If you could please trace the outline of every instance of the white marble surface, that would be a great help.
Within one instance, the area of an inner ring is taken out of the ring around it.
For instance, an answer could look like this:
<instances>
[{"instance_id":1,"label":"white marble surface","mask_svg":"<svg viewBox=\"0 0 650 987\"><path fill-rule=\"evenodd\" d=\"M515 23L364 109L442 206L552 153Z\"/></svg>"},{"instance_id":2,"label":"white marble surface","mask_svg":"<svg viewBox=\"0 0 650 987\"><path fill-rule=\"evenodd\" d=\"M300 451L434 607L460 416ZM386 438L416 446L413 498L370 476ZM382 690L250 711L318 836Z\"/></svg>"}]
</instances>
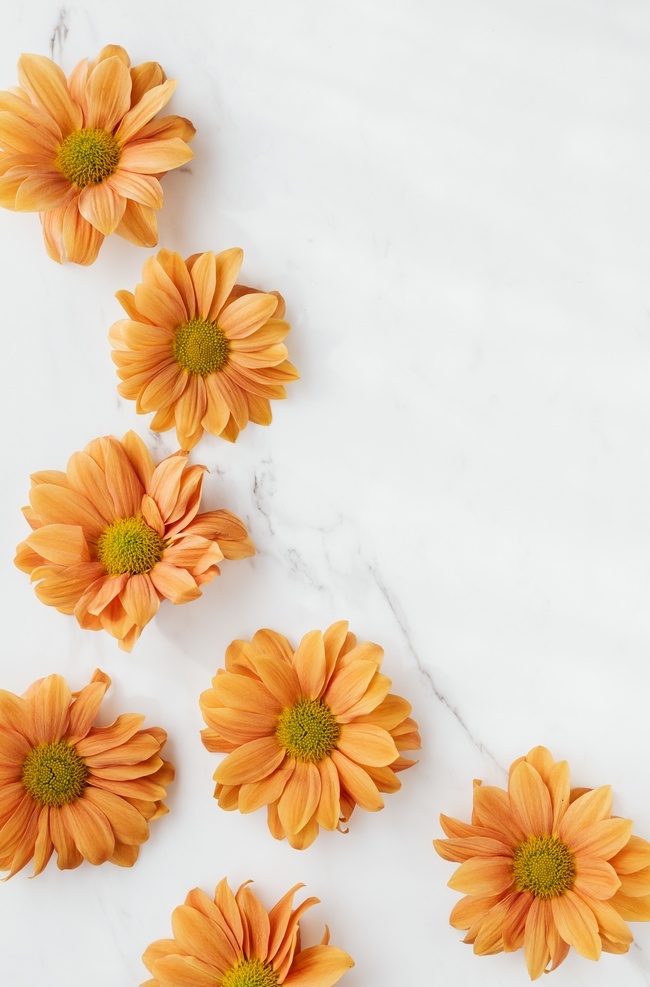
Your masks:
<instances>
[{"instance_id":1,"label":"white marble surface","mask_svg":"<svg viewBox=\"0 0 650 987\"><path fill-rule=\"evenodd\" d=\"M641 0L401 0L189 2L80 0L73 5L32 0L3 8L0 36L0 89L14 84L21 51L51 54L66 70L110 41L125 45L135 62L156 59L180 82L170 107L197 125L191 165L166 176L159 245L187 254L239 245L247 252L242 277L251 284L281 290L287 299L290 356L302 373L267 429L249 425L234 446L208 435L191 455L210 467L204 503L229 508L247 521L259 555L228 566L195 604L163 607L128 657L110 637L80 630L73 619L41 605L11 558L28 530L20 514L33 470L59 467L94 436L136 429L160 456L175 450L174 433L156 437L131 403L118 398L106 331L122 313L113 292L135 286L149 252L112 237L92 268L59 267L45 256L36 215L1 213L3 458L0 586L3 603L2 687L21 693L36 677L58 670L79 688L98 665L114 678L106 715L134 709L168 730L178 776L161 819L131 872L108 865L60 873L53 864L34 882L28 869L0 888L3 980L15 987L127 987L147 978L139 956L151 940L168 935L170 913L191 887L251 879L269 906L297 880L323 900L306 924L316 934L324 921L358 965L340 982L347 987L391 987L396 984L511 985L528 982L522 954L477 959L446 920L458 895L445 887L453 869L431 849L440 811L468 818L473 776L502 784L508 763L539 742L570 761L576 785L613 784L616 813L634 818L636 832L650 839L648 673L650 618L650 125L650 6ZM394 689L410 699L424 739L420 761L378 816L357 812L349 835L324 834L303 854L270 838L263 811L247 817L221 811L211 797L216 758L201 747L198 700L231 640L268 625L293 637L344 617L360 637L382 643ZM634 925L636 942L627 956L605 956L597 965L572 955L552 978L553 985L650 985L650 927Z\"/></svg>"}]
</instances>

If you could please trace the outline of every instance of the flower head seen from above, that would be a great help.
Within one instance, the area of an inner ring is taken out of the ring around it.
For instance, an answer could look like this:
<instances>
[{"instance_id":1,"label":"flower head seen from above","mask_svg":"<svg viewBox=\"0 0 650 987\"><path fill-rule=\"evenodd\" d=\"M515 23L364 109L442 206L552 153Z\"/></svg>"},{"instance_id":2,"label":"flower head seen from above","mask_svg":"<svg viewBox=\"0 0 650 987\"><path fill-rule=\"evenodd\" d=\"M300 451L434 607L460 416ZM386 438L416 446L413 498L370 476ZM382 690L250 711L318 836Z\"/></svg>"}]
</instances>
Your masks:
<instances>
[{"instance_id":1,"label":"flower head seen from above","mask_svg":"<svg viewBox=\"0 0 650 987\"><path fill-rule=\"evenodd\" d=\"M82 60L68 77L50 58L32 54L22 54L18 64L19 87L0 93L0 205L16 211L40 212L46 249L51 258L87 265L95 261L104 238L114 232L133 243L150 247L157 243L156 211L164 203L160 178L194 157L187 143L196 131L188 120L174 115L153 119L171 98L177 82L167 79L159 63L149 62L131 67L129 56L121 46L108 45L93 62Z\"/></svg>"},{"instance_id":2,"label":"flower head seen from above","mask_svg":"<svg viewBox=\"0 0 650 987\"><path fill-rule=\"evenodd\" d=\"M286 397L284 384L297 378L297 372L289 361L283 340L291 328L284 318L285 304L278 292L261 292L235 283L243 260L243 250L236 247L216 254L208 252L183 260L179 254L164 249L144 263L143 280L133 293L123 290L116 294L128 317L113 324L109 336L120 379L119 394L136 402L137 413L156 412L150 428L162 432L175 427L181 449L191 450L206 431L233 441L249 421L266 426L271 422L270 400Z\"/></svg>"},{"instance_id":3,"label":"flower head seen from above","mask_svg":"<svg viewBox=\"0 0 650 987\"><path fill-rule=\"evenodd\" d=\"M307 909L319 901L310 897L294 908L293 898L300 884L289 890L268 912L246 882L234 895L225 878L217 886L213 900L198 888L189 892L184 905L177 907L172 914L173 939L161 939L151 944L143 955L144 964L153 976L140 987L301 987L332 987L355 963L345 951L330 945L327 927L321 944L302 949L300 921Z\"/></svg>"},{"instance_id":4,"label":"flower head seen from above","mask_svg":"<svg viewBox=\"0 0 650 987\"><path fill-rule=\"evenodd\" d=\"M33 531L17 548L15 564L37 582L35 590L39 600L67 614L74 614L81 627L94 630L104 629L119 640L121 648L129 652L146 624L154 617L163 598L180 605L200 597L202 586L219 574L219 563L224 559L243 559L255 553L243 522L225 509L198 513L205 466L188 465L186 453L173 454L155 466L146 446L134 432L127 433L121 441L113 437L99 437L69 459L66 472L47 470L31 476L30 506L23 511Z\"/></svg>"},{"instance_id":5,"label":"flower head seen from above","mask_svg":"<svg viewBox=\"0 0 650 987\"><path fill-rule=\"evenodd\" d=\"M86 687L73 694L62 676L54 674L35 682L22 697L0 689L0 870L7 870L10 878L33 859L35 875L42 871L56 849L59 869L77 868L84 859L96 865L107 861L130 868L138 857L139 846L149 838L149 822L169 811L161 802L174 775L174 767L160 756L168 735L158 727L142 727L144 716L130 713L121 715L109 726L94 726L102 700L112 680L97 669Z\"/></svg>"},{"instance_id":6,"label":"flower head seen from above","mask_svg":"<svg viewBox=\"0 0 650 987\"><path fill-rule=\"evenodd\" d=\"M537 747L511 765L507 791L475 782L472 824L441 815L441 825L448 838L433 841L437 851L444 859L460 863L448 886L467 895L453 909L450 919L452 927L467 931L465 939L479 956L523 948L531 980L561 965L572 945L580 955L596 961L602 952L627 953L633 938L625 921L650 921L650 843L632 834L632 821L612 816L612 792L609 785L593 789L571 789L567 761L555 762L546 747Z\"/></svg>"},{"instance_id":7,"label":"flower head seen from above","mask_svg":"<svg viewBox=\"0 0 650 987\"><path fill-rule=\"evenodd\" d=\"M220 669L199 701L207 728L201 732L207 749L228 754L215 771L215 795L221 808L247 813L267 805L269 830L276 839L287 838L292 847L303 849L313 843L321 828L335 830L348 821L356 805L373 812L384 808L381 793L392 793L402 787L396 773L416 763L402 756L402 751L420 749L420 737L408 701L389 693L392 681L379 671L384 650L369 642L358 643L343 620L325 630L307 633L295 651L284 636L271 630L259 630L250 642L235 640L226 651L226 669Z\"/></svg>"}]
</instances>

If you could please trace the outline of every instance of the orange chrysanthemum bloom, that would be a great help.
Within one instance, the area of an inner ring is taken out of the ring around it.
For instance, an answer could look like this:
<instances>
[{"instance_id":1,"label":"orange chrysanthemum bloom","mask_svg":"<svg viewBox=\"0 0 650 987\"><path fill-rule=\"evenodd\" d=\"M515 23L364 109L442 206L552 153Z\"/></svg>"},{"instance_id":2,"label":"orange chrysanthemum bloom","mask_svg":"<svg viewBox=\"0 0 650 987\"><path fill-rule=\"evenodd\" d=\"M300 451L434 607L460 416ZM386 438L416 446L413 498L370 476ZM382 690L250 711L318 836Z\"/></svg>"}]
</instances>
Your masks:
<instances>
[{"instance_id":1,"label":"orange chrysanthemum bloom","mask_svg":"<svg viewBox=\"0 0 650 987\"><path fill-rule=\"evenodd\" d=\"M441 825L449 839L435 840L433 845L444 859L461 863L448 885L467 895L453 909L450 919L452 927L468 931L465 939L479 955L513 951L523 947L531 980L557 967L565 959L571 946L588 959L597 960L602 952L626 953L633 939L625 920L650 921L650 843L632 835L632 821L612 816L612 787L570 789L568 762L555 762L546 747L537 747L511 766L507 791L475 782L472 825L441 815Z\"/></svg>"},{"instance_id":2,"label":"orange chrysanthemum bloom","mask_svg":"<svg viewBox=\"0 0 650 987\"><path fill-rule=\"evenodd\" d=\"M97 669L88 685L74 694L60 675L50 675L34 683L22 697L0 689L0 870L9 870L7 880L33 859L35 875L42 871L56 849L59 869L78 867L84 859L96 865L107 861L130 868L138 857L139 846L149 838L148 823L169 811L161 802L174 775L174 767L159 756L168 736L158 726L140 729L145 717L137 714L122 714L112 725L100 727L93 724L111 679Z\"/></svg>"},{"instance_id":3,"label":"orange chrysanthemum bloom","mask_svg":"<svg viewBox=\"0 0 650 987\"><path fill-rule=\"evenodd\" d=\"M356 805L373 812L384 808L380 792L395 792L402 786L396 773L416 763L401 756L401 751L420 749L420 739L409 702L388 692L392 681L380 672L383 648L369 642L358 643L344 620L322 631L306 633L295 653L285 636L270 630L259 630L250 642L235 640L226 651L226 669L220 669L199 701L207 728L201 734L208 750L228 753L215 772L215 796L222 808L246 813L268 805L268 826L275 839L287 838L292 847L304 849L314 841L321 827L332 831L348 821Z\"/></svg>"},{"instance_id":4,"label":"orange chrysanthemum bloom","mask_svg":"<svg viewBox=\"0 0 650 987\"><path fill-rule=\"evenodd\" d=\"M128 53L118 45L105 46L95 61L81 60L68 78L51 59L37 55L22 55L18 64L19 87L0 93L0 205L13 210L40 212L47 254L57 261L67 260L87 266L95 260L105 236L114 232L135 244L152 247L158 242L155 211L163 205L160 177L194 157L187 144L196 131L190 121L174 115L153 120L170 99L177 81L167 81L160 64L151 61L131 68Z\"/></svg>"},{"instance_id":5,"label":"orange chrysanthemum bloom","mask_svg":"<svg viewBox=\"0 0 650 987\"><path fill-rule=\"evenodd\" d=\"M113 437L98 438L70 458L65 473L53 470L34 473L31 478L30 505L22 510L34 532L18 546L15 564L39 583L34 590L41 601L67 614L74 614L81 627L94 630L104 629L119 640L121 648L129 652L146 624L154 617L163 598L180 605L200 597L202 586L220 573L218 563L223 559L242 559L255 553L243 522L226 510L214 510L198 514L205 465L187 465L187 454L175 453L155 466L145 444L131 431L120 441Z\"/></svg>"},{"instance_id":6,"label":"orange chrysanthemum bloom","mask_svg":"<svg viewBox=\"0 0 650 987\"><path fill-rule=\"evenodd\" d=\"M172 914L173 939L156 940L144 953L143 962L154 977L140 987L314 987L332 987L354 963L346 952L329 944L329 932L327 926L321 944L302 949L299 923L305 911L320 899L310 897L294 909L293 896L302 884L296 885L268 912L246 883L234 895L224 878L217 886L213 901L198 888L189 892L184 905L177 907Z\"/></svg>"},{"instance_id":7,"label":"orange chrysanthemum bloom","mask_svg":"<svg viewBox=\"0 0 650 987\"><path fill-rule=\"evenodd\" d=\"M114 349L112 356L122 382L117 389L124 398L135 399L138 413L156 412L150 428L163 432L175 426L180 447L189 451L207 431L233 441L249 421L266 426L271 422L270 400L286 397L284 382L298 378L297 372L289 361L283 340L291 329L284 319L285 303L277 292L266 293L235 284L243 259L243 250L234 248L215 254L208 252L183 260L178 253L162 250L144 264L142 281L134 292L120 291L116 295L129 317L113 324L109 337Z\"/></svg>"}]
</instances>

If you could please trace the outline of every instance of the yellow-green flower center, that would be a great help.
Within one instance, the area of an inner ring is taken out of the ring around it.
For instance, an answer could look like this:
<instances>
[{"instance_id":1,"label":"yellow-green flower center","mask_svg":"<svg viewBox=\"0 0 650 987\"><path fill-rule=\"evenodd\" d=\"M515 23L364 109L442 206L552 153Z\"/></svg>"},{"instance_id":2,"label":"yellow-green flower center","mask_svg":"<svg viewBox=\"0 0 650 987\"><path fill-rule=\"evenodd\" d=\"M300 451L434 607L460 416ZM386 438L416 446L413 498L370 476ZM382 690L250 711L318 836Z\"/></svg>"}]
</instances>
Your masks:
<instances>
[{"instance_id":1,"label":"yellow-green flower center","mask_svg":"<svg viewBox=\"0 0 650 987\"><path fill-rule=\"evenodd\" d=\"M561 895L572 886L575 876L575 863L573 855L566 845L554 836L548 835L539 837L532 837L516 846L514 853L514 878L517 891L531 891L535 897L547 899Z\"/></svg>"},{"instance_id":2,"label":"yellow-green flower center","mask_svg":"<svg viewBox=\"0 0 650 987\"><path fill-rule=\"evenodd\" d=\"M23 765L22 780L26 790L36 802L48 806L58 806L75 801L81 794L85 786L88 769L74 748L69 744L62 740L57 742L39 744L30 751Z\"/></svg>"},{"instance_id":3,"label":"yellow-green flower center","mask_svg":"<svg viewBox=\"0 0 650 987\"><path fill-rule=\"evenodd\" d=\"M134 516L116 521L103 531L99 539L97 548L99 560L103 563L109 575L114 576L126 573L135 575L147 572L161 559L166 544L154 529L150 528L141 517Z\"/></svg>"},{"instance_id":4,"label":"yellow-green flower center","mask_svg":"<svg viewBox=\"0 0 650 987\"><path fill-rule=\"evenodd\" d=\"M304 762L317 762L329 755L336 745L341 730L332 712L323 700L303 697L293 707L285 708L278 718L275 735L278 741L290 756Z\"/></svg>"},{"instance_id":5,"label":"yellow-green flower center","mask_svg":"<svg viewBox=\"0 0 650 987\"><path fill-rule=\"evenodd\" d=\"M99 184L115 172L121 156L121 147L113 134L101 129L85 128L73 132L65 138L59 148L55 163L69 182L81 188L93 184Z\"/></svg>"},{"instance_id":6,"label":"yellow-green flower center","mask_svg":"<svg viewBox=\"0 0 650 987\"><path fill-rule=\"evenodd\" d=\"M258 959L241 959L228 971L221 982L219 987L276 987L278 983L278 975L272 967Z\"/></svg>"},{"instance_id":7,"label":"yellow-green flower center","mask_svg":"<svg viewBox=\"0 0 650 987\"><path fill-rule=\"evenodd\" d=\"M205 376L222 368L227 363L229 347L228 340L223 330L218 327L216 322L201 318L193 318L182 324L176 330L173 345L173 355L179 365L192 374Z\"/></svg>"}]
</instances>

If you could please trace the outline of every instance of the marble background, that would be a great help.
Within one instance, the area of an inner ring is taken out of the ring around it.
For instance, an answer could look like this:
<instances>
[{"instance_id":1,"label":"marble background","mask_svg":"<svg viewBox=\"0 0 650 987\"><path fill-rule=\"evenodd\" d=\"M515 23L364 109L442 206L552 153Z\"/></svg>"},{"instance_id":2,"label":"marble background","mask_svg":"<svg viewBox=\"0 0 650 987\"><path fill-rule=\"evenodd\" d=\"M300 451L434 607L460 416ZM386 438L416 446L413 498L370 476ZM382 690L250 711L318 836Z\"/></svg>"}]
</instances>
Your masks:
<instances>
[{"instance_id":1,"label":"marble background","mask_svg":"<svg viewBox=\"0 0 650 987\"><path fill-rule=\"evenodd\" d=\"M162 818L132 871L106 866L61 873L52 865L33 883L28 869L0 888L3 979L15 987L128 987L147 978L139 956L151 940L169 935L171 911L196 884L209 892L223 875L236 885L250 877L269 907L297 880L323 900L306 921L307 933L319 938L323 922L357 961L344 987L426 983L504 987L528 982L522 954L477 959L447 922L458 894L445 887L453 868L431 850L440 812L468 818L473 777L502 785L509 762L540 742L571 763L575 785L613 784L616 813L634 818L636 832L650 839L648 676L650 617L650 204L649 161L650 8L645 0L332 0L241 1L83 0L73 5L31 0L4 7L0 37L0 89L14 84L21 51L49 54L67 71L108 42L124 44L135 63L155 58L180 82L169 108L197 125L193 162L165 178L159 244L185 254L240 245L246 254L242 276L249 284L281 290L287 299L290 357L302 373L268 427L248 426L234 446L208 435L191 455L211 468L204 486L206 508L226 507L246 519L259 554L229 565L196 603L163 607L129 657L113 641L40 604L11 559L28 529L20 514L33 470L57 468L95 436L137 429L159 458L175 450L174 434L154 435L132 404L118 397L106 332L122 314L113 292L135 286L149 252L112 237L92 268L60 267L46 257L36 215L0 214L3 456L0 587L3 604L2 687L21 693L35 678L57 670L79 689L98 665L115 679L104 715L133 710L167 729L178 774ZM221 811L211 797L217 759L200 744L198 700L232 640L269 625L294 639L343 617L360 637L382 643L394 689L411 700L424 740L420 760L379 815L357 812L348 835L324 834L303 854L269 837L263 811L246 817ZM650 985L650 928L635 924L636 942L627 956L606 956L596 965L573 954L553 977L553 985Z\"/></svg>"}]
</instances>

